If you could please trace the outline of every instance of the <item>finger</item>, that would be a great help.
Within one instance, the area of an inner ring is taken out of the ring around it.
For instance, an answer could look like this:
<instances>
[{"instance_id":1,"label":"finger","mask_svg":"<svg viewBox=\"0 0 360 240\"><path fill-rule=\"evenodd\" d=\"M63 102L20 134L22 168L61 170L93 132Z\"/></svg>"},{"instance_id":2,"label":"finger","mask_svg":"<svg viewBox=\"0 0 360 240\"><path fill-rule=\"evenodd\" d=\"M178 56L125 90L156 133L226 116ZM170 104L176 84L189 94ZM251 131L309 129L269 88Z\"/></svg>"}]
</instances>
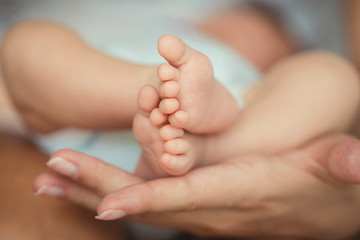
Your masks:
<instances>
[{"instance_id":1,"label":"finger","mask_svg":"<svg viewBox=\"0 0 360 240\"><path fill-rule=\"evenodd\" d=\"M52 169L60 174L64 175L96 191L101 195L105 195L129 185L141 182L141 179L121 169L100 160L94 157L71 150L66 149L55 152L51 157L47 165Z\"/></svg>"},{"instance_id":2,"label":"finger","mask_svg":"<svg viewBox=\"0 0 360 240\"><path fill-rule=\"evenodd\" d=\"M271 168L261 167L260 165L267 162L263 160L260 163L256 158L250 159L250 157L245 161L239 161L237 158L237 164L233 164L231 160L220 164L197 169L181 177L165 178L137 184L124 188L105 197L98 206L99 219L109 220L118 218L127 215L139 214L147 212L153 212L176 211L204 208L225 207L238 206L242 204L247 207L252 204L256 204L257 191L267 174ZM266 192L263 188L260 191Z\"/></svg>"},{"instance_id":3,"label":"finger","mask_svg":"<svg viewBox=\"0 0 360 240\"><path fill-rule=\"evenodd\" d=\"M98 204L103 196L100 196L94 192L87 188L67 178L62 176L55 173L43 173L36 178L33 183L33 188L36 195L56 198L65 199L77 204L84 206L92 210L96 210Z\"/></svg>"},{"instance_id":4,"label":"finger","mask_svg":"<svg viewBox=\"0 0 360 240\"><path fill-rule=\"evenodd\" d=\"M330 174L337 179L346 182L360 184L360 142L358 139L350 138L344 138L339 141L333 148L330 152L326 164Z\"/></svg>"}]
</instances>

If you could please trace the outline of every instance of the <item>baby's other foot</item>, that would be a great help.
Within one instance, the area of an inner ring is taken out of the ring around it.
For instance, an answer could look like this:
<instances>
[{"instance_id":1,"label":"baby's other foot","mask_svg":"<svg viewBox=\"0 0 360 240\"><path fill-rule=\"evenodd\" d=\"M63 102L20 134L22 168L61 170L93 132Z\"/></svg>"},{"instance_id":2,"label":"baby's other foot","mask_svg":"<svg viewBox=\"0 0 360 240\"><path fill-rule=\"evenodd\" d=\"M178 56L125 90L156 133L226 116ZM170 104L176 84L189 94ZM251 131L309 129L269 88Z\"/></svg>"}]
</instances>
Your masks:
<instances>
[{"instance_id":1,"label":"baby's other foot","mask_svg":"<svg viewBox=\"0 0 360 240\"><path fill-rule=\"evenodd\" d=\"M167 117L157 108L160 100L157 90L151 86L146 86L141 89L138 98L138 111L134 119L133 126L134 134L142 149L142 153L140 159L136 172L136 174L146 179L150 179L172 175L180 175L185 173L196 164L195 162L202 146L201 142L194 147L190 147L189 142L198 142L200 137L188 135L183 139L184 131L174 127L167 122Z\"/></svg>"},{"instance_id":2,"label":"baby's other foot","mask_svg":"<svg viewBox=\"0 0 360 240\"><path fill-rule=\"evenodd\" d=\"M193 133L212 133L222 131L233 123L237 116L238 110L236 101L232 96L219 82L214 79L212 65L210 61L204 54L192 49L176 36L166 35L160 38L158 44L158 50L160 54L170 64L164 64L159 67L158 72L158 76L162 83L159 88L159 94L162 99L159 105L160 111L165 114L170 114L168 119L172 126L178 128L182 128Z\"/></svg>"}]
</instances>

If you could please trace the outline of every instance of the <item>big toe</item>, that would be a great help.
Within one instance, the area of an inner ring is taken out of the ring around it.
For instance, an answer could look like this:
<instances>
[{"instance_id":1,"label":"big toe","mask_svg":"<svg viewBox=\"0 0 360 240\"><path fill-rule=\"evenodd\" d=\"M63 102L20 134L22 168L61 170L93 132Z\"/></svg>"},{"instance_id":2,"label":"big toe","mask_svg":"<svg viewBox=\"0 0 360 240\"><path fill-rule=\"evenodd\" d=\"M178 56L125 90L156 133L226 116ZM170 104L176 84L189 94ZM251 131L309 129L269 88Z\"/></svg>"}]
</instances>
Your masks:
<instances>
[{"instance_id":1,"label":"big toe","mask_svg":"<svg viewBox=\"0 0 360 240\"><path fill-rule=\"evenodd\" d=\"M158 50L161 56L166 60L172 65L176 67L177 67L185 63L190 57L191 51L192 49L188 46L180 39L172 35L164 35L159 39L158 44Z\"/></svg>"},{"instance_id":2,"label":"big toe","mask_svg":"<svg viewBox=\"0 0 360 240\"><path fill-rule=\"evenodd\" d=\"M146 85L139 91L138 98L138 106L140 110L144 112L149 113L158 106L160 99L159 94L155 87L150 85Z\"/></svg>"}]
</instances>

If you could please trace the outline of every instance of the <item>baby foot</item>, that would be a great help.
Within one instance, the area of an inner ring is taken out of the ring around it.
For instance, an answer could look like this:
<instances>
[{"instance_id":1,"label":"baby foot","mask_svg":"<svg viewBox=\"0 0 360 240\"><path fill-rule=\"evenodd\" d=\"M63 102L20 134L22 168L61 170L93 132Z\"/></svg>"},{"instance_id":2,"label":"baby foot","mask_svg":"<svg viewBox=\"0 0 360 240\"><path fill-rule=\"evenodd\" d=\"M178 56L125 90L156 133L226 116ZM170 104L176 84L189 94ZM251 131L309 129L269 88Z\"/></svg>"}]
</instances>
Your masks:
<instances>
[{"instance_id":1,"label":"baby foot","mask_svg":"<svg viewBox=\"0 0 360 240\"><path fill-rule=\"evenodd\" d=\"M160 111L164 114L170 114L168 119L172 126L178 128L182 128L193 133L209 133L220 132L229 126L235 121L238 111L237 104L235 100L232 96L219 82L214 79L212 65L210 61L204 54L192 49L177 37L169 35L165 35L160 38L158 44L158 50L160 54L170 64L164 64L159 67L158 72L158 76L162 83L160 84L159 91L160 97L164 99L159 104Z\"/></svg>"},{"instance_id":2,"label":"baby foot","mask_svg":"<svg viewBox=\"0 0 360 240\"><path fill-rule=\"evenodd\" d=\"M159 110L158 106L160 99L159 95L156 89L152 86L148 85L142 88L138 96L138 106L139 110L135 116L133 124L133 130L135 137L142 148L142 152L136 172L136 174L146 179L150 179L160 177L171 175L180 175L185 173L196 164L195 160L201 156L204 143L201 137L189 134L185 135L183 130L174 127L167 122L167 115L165 115ZM192 146L190 149L190 142Z\"/></svg>"}]
</instances>

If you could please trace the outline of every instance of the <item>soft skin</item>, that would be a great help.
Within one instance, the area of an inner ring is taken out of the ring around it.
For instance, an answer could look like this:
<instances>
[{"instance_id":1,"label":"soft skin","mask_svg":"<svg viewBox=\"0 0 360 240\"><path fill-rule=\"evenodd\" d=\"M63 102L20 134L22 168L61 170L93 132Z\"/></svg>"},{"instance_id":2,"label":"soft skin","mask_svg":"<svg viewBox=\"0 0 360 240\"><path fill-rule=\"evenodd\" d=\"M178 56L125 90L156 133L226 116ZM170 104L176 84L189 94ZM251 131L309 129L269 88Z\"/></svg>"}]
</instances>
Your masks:
<instances>
[{"instance_id":1,"label":"soft skin","mask_svg":"<svg viewBox=\"0 0 360 240\"><path fill-rule=\"evenodd\" d=\"M43 173L34 181L34 190L38 191L42 185L61 187L65 193L64 198L97 210L104 220L108 220L119 217L119 212L113 212L104 217L103 213L108 210L123 210L128 214L127 218L163 226L170 226L203 236L257 237L265 236L282 237L306 237L314 239L348 239L359 231L360 187L347 182L360 183L360 177L352 170L360 168L360 141L348 136L334 135L318 139L300 148L274 156L251 155L234 157L215 165L193 170L181 177L145 181L120 169L105 163L98 159L70 150L60 150L50 157L63 159L67 164L73 164L73 171L67 171L59 161L50 167L59 173ZM42 195L52 197L44 191Z\"/></svg>"}]
</instances>

